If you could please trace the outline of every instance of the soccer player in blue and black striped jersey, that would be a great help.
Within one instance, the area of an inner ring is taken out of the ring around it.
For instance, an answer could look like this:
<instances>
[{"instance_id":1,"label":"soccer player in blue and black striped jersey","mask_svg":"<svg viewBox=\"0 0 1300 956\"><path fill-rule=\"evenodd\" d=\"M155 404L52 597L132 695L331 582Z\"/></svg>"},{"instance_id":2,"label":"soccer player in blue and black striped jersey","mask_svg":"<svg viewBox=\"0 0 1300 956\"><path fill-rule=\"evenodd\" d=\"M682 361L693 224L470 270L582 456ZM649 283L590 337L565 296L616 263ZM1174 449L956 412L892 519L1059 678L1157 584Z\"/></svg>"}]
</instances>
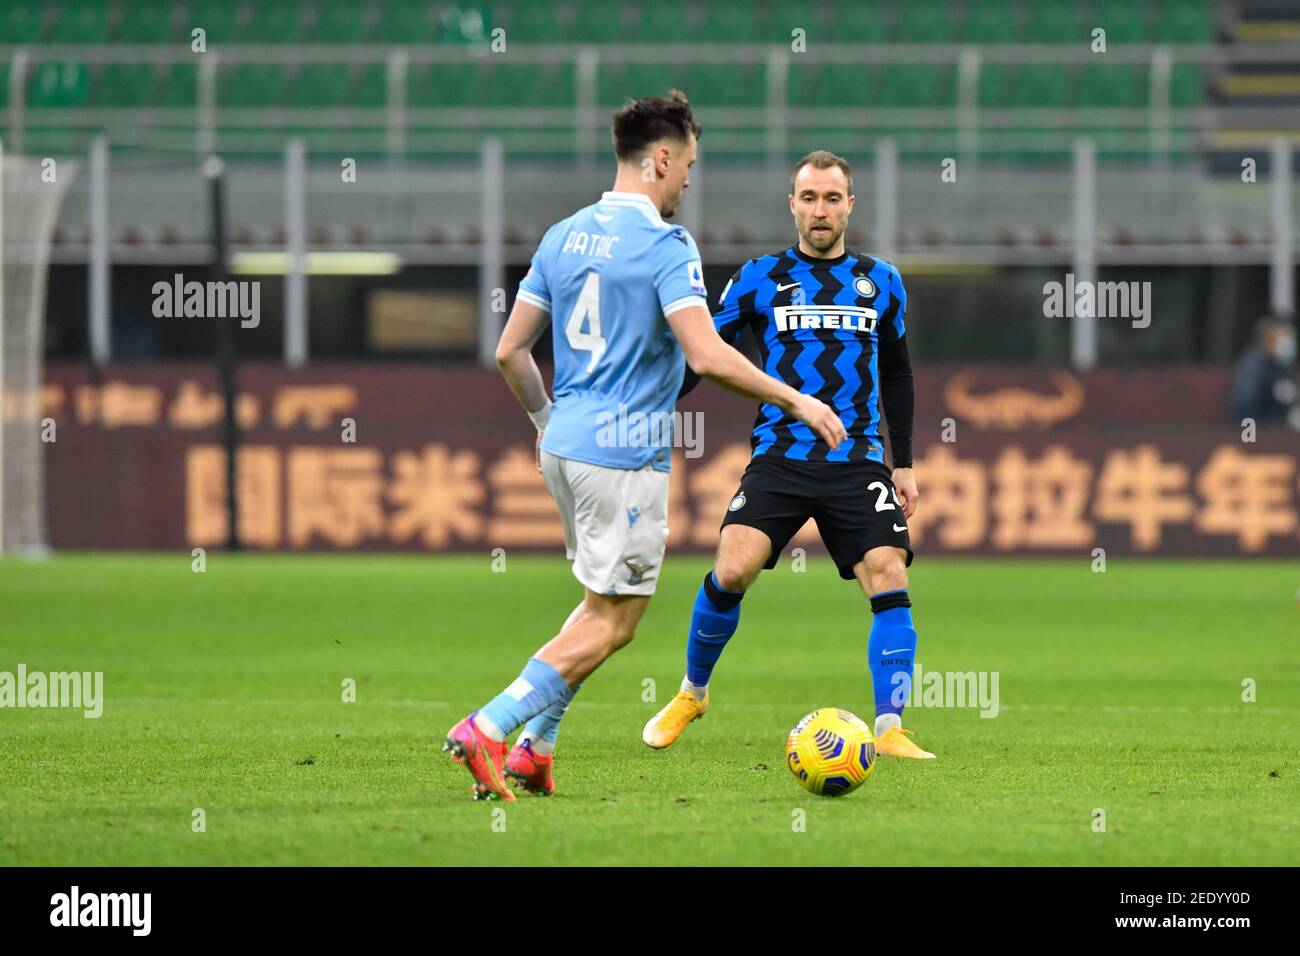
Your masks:
<instances>
[{"instance_id":1,"label":"soccer player in blue and black striped jersey","mask_svg":"<svg viewBox=\"0 0 1300 956\"><path fill-rule=\"evenodd\" d=\"M688 637L686 675L677 696L644 727L643 740L656 749L669 746L709 705L708 685L714 666L739 624L741 599L764 568L773 568L785 544L812 517L843 579L859 581L874 614L867 648L875 699L877 752L902 757L933 758L904 735L900 715L910 692L917 637L911 618L907 571L913 556L906 526L919 498L911 460L913 385L905 334L906 293L898 270L888 262L846 250L844 234L854 202L850 164L832 153L817 150L795 166L789 202L799 241L785 251L749 260L731 277L713 317L721 338L733 342L746 326L752 329L759 343L760 363L767 373L833 406L847 429L848 439L832 449L804 425L773 405L761 404L752 436L753 455L723 521L717 561L698 591ZM892 471L887 467L880 432L882 403L889 430ZM699 381L688 370L683 395Z\"/></svg>"}]
</instances>

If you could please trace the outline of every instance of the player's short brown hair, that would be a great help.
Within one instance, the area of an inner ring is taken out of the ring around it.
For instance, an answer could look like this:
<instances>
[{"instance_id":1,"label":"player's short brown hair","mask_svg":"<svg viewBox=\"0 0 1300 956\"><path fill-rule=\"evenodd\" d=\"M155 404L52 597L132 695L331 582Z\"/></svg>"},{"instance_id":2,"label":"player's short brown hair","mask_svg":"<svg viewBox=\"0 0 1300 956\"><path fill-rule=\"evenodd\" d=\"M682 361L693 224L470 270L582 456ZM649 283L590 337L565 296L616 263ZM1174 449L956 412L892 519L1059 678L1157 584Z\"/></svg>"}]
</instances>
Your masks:
<instances>
[{"instance_id":1,"label":"player's short brown hair","mask_svg":"<svg viewBox=\"0 0 1300 956\"><path fill-rule=\"evenodd\" d=\"M621 162L638 157L651 144L666 138L687 141L692 135L698 138L701 131L685 94L674 88L667 97L650 97L629 101L614 114L611 128L614 151Z\"/></svg>"},{"instance_id":2,"label":"player's short brown hair","mask_svg":"<svg viewBox=\"0 0 1300 956\"><path fill-rule=\"evenodd\" d=\"M853 181L851 169L847 160L827 150L816 150L808 154L797 162L792 172L791 181L791 192L793 196L795 179L802 168L806 165L810 165L818 169L825 169L837 167L844 173L847 183L848 195L853 195Z\"/></svg>"}]
</instances>

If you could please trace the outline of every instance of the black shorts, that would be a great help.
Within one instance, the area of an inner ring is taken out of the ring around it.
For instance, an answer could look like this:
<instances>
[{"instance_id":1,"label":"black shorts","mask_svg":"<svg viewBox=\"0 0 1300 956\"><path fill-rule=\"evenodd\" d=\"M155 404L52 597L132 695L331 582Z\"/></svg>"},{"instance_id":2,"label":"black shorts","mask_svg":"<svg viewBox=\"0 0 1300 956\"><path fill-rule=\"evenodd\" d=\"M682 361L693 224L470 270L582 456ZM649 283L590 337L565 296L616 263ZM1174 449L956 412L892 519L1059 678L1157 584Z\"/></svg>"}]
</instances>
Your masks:
<instances>
[{"instance_id":1,"label":"black shorts","mask_svg":"<svg viewBox=\"0 0 1300 956\"><path fill-rule=\"evenodd\" d=\"M765 567L772 570L789 540L811 518L815 520L822 539L838 569L841 579L853 580L853 568L869 550L887 545L906 550L906 564L910 566L913 556L903 511L897 500L889 471L876 462L808 462L761 454L751 460L730 503L721 527L736 524L752 527L764 532L772 542L772 553Z\"/></svg>"}]
</instances>

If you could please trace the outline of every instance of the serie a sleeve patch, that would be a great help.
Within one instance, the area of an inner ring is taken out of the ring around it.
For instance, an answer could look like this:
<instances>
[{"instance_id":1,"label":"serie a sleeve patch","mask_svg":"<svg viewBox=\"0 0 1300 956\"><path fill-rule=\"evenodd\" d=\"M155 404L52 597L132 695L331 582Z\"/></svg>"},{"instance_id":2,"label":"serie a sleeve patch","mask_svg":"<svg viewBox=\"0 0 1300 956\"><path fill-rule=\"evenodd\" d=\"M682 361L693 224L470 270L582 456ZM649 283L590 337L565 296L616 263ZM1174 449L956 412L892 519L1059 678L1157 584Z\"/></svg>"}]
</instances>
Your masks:
<instances>
[{"instance_id":1,"label":"serie a sleeve patch","mask_svg":"<svg viewBox=\"0 0 1300 956\"><path fill-rule=\"evenodd\" d=\"M704 282L702 264L699 260L691 260L686 266L688 279L691 292L707 297L707 290Z\"/></svg>"}]
</instances>

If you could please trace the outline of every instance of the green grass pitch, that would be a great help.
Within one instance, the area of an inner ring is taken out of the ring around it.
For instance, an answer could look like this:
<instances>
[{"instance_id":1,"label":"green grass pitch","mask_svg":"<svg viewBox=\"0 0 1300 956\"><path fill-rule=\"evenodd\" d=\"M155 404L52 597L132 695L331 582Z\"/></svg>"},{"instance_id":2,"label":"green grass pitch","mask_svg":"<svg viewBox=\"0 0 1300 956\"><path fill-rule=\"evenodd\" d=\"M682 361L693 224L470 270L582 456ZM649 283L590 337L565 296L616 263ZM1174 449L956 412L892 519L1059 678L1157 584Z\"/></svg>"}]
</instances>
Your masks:
<instances>
[{"instance_id":1,"label":"green grass pitch","mask_svg":"<svg viewBox=\"0 0 1300 956\"><path fill-rule=\"evenodd\" d=\"M872 715L865 649L871 614L855 586L839 581L826 558L765 573L744 603L742 625L714 675L712 710L670 750L652 753L639 742L640 729L680 680L689 611L707 560L672 556L636 639L587 682L571 709L560 738L557 796L505 805L470 801L468 775L438 751L446 728L505 686L575 604L580 590L560 557L510 557L506 573L493 573L489 557L223 555L212 552L205 573L192 573L189 555L70 555L38 563L0 562L0 671L104 671L105 706L98 721L66 709L0 709L0 865L197 864L966 864L1293 864L1300 856L1300 567L1294 563L1121 561L1093 574L1090 560L918 560L912 570L912 595L924 670L999 672L1000 713L990 720L973 709L912 709L905 720L938 761L881 760L873 777L850 797L822 799L800 789L784 765L783 737L801 715L821 705ZM657 681L658 705L642 700L645 679ZM342 701L343 679L356 680L356 702ZM1257 701L1241 700L1246 678L1257 683ZM191 829L194 809L205 811L206 832ZM1093 830L1096 809L1105 812L1105 833Z\"/></svg>"}]
</instances>

